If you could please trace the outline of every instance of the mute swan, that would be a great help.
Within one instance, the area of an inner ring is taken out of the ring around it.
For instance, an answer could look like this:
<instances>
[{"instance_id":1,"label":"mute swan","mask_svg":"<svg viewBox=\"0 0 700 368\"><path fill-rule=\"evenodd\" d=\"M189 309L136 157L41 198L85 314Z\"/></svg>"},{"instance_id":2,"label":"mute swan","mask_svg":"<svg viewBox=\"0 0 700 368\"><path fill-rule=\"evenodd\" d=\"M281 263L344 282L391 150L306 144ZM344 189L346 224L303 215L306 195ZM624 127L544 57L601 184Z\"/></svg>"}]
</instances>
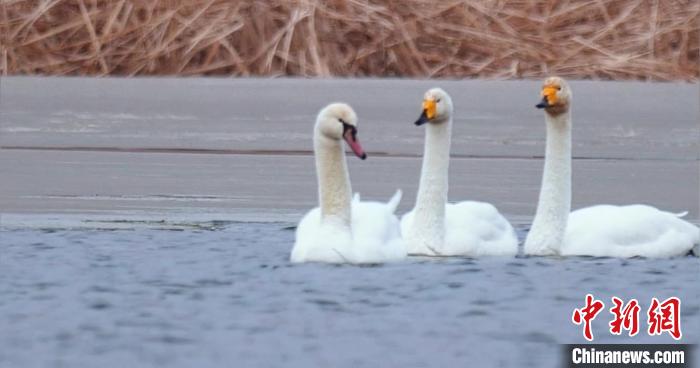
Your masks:
<instances>
[{"instance_id":1,"label":"mute swan","mask_svg":"<svg viewBox=\"0 0 700 368\"><path fill-rule=\"evenodd\" d=\"M681 215L663 211L650 206L637 204L628 206L598 205L577 210L569 214L571 205L571 115L572 91L564 79L551 77L545 80L542 90L542 101L535 107L544 109L547 132L545 162L540 195L535 217L524 246L524 253L534 255L580 255L618 257L668 257L685 255L696 245L700 243L700 228L680 219Z\"/></svg>"},{"instance_id":2,"label":"mute swan","mask_svg":"<svg viewBox=\"0 0 700 368\"><path fill-rule=\"evenodd\" d=\"M316 120L314 134L314 149L319 192L320 207L314 208L303 217L296 230L296 240L290 256L291 262L372 263L399 260L406 256L405 248L400 236L399 220L394 213L402 196L399 189L388 203L370 202L361 202L358 194L351 202L351 188L344 150L341 139L345 140L356 156L364 160L366 155L357 138L357 116L349 105L341 103L333 103L321 110Z\"/></svg>"},{"instance_id":3,"label":"mute swan","mask_svg":"<svg viewBox=\"0 0 700 368\"><path fill-rule=\"evenodd\" d=\"M409 254L415 255L468 256L483 256L487 255L510 256L517 254L517 238L511 225L498 211L494 206L488 203L469 201L453 204L447 203L448 191L448 175L453 107L450 96L443 89L435 88L425 92L422 115L414 124L418 126L426 124L426 133L422 170L415 208L401 219L401 231Z\"/></svg>"}]
</instances>

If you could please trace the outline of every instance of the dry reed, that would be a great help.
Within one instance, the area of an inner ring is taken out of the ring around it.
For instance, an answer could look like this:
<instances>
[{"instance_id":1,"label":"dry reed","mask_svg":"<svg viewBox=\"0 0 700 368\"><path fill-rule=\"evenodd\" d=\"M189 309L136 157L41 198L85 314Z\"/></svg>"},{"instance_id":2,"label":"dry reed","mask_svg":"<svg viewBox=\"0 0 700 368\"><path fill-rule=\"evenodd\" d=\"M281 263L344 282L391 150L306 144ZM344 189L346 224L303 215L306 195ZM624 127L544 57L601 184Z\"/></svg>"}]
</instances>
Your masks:
<instances>
[{"instance_id":1,"label":"dry reed","mask_svg":"<svg viewBox=\"0 0 700 368\"><path fill-rule=\"evenodd\" d=\"M330 76L539 78L550 73L575 78L697 81L699 77L700 0L485 0L461 1L395 0L342 0L252 1L199 0L183 1L143 0L0 0L0 64L3 74L92 75L151 75Z\"/></svg>"}]
</instances>

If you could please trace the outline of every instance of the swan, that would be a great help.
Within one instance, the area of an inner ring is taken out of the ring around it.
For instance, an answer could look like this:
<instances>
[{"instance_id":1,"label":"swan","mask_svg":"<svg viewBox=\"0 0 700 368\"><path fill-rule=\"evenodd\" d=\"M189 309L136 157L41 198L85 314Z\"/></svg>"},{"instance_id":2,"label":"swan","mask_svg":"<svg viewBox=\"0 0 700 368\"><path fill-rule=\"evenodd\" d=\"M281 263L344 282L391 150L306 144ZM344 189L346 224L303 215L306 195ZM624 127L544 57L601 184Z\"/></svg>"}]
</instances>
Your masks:
<instances>
[{"instance_id":1,"label":"swan","mask_svg":"<svg viewBox=\"0 0 700 368\"><path fill-rule=\"evenodd\" d=\"M399 260L406 257L405 248L400 236L399 220L394 213L400 201L402 195L399 189L388 203L370 202L362 202L357 193L351 201L351 188L344 150L341 139L345 140L356 156L364 160L366 155L357 138L357 117L354 111L349 105L342 103L333 103L322 109L317 116L314 131L314 149L320 206L309 211L301 220L297 227L295 243L289 259L294 263L305 262L352 263L376 263Z\"/></svg>"},{"instance_id":2,"label":"swan","mask_svg":"<svg viewBox=\"0 0 700 368\"><path fill-rule=\"evenodd\" d=\"M571 162L572 92L567 82L558 76L545 79L541 92L542 100L536 107L544 110L547 131L545 161L539 200L534 220L524 245L524 253L532 255L582 255L606 257L651 257L656 258L686 255L695 246L696 256L700 240L700 229L681 218L684 214L676 214L660 210L651 206L640 204L622 206L612 205L597 205L577 210L569 214L571 205L571 184L572 166Z\"/></svg>"},{"instance_id":3,"label":"swan","mask_svg":"<svg viewBox=\"0 0 700 368\"><path fill-rule=\"evenodd\" d=\"M415 206L413 210L403 216L401 222L401 231L409 255L456 256L512 256L517 254L517 237L511 225L498 211L493 205L484 202L466 201L452 204L447 202L448 192L448 174L451 137L453 106L450 96L439 87L427 91L424 96L422 113L415 125L426 125L424 153L419 187Z\"/></svg>"}]
</instances>

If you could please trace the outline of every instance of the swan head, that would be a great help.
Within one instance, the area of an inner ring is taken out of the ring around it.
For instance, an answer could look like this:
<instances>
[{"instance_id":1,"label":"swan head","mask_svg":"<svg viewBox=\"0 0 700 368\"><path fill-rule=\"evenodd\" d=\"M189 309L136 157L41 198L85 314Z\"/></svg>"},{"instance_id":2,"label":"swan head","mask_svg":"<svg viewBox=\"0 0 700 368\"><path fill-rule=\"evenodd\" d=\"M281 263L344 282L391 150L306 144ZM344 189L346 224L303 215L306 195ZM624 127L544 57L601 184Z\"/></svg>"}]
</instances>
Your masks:
<instances>
[{"instance_id":1,"label":"swan head","mask_svg":"<svg viewBox=\"0 0 700 368\"><path fill-rule=\"evenodd\" d=\"M572 95L571 90L567 82L562 78L554 76L545 79L541 90L541 95L542 99L536 106L537 108L544 109L546 113L552 116L558 116L569 111Z\"/></svg>"},{"instance_id":2,"label":"swan head","mask_svg":"<svg viewBox=\"0 0 700 368\"><path fill-rule=\"evenodd\" d=\"M344 140L352 150L356 156L364 160L367 156L359 142L357 135L357 123L358 119L356 113L348 104L342 103L332 103L321 110L317 118L316 125L316 129L319 134L331 140L337 141Z\"/></svg>"},{"instance_id":3,"label":"swan head","mask_svg":"<svg viewBox=\"0 0 700 368\"><path fill-rule=\"evenodd\" d=\"M437 124L445 122L451 117L453 110L452 102L449 94L440 88L432 88L425 93L422 106L422 112L415 125L419 126L428 123Z\"/></svg>"}]
</instances>

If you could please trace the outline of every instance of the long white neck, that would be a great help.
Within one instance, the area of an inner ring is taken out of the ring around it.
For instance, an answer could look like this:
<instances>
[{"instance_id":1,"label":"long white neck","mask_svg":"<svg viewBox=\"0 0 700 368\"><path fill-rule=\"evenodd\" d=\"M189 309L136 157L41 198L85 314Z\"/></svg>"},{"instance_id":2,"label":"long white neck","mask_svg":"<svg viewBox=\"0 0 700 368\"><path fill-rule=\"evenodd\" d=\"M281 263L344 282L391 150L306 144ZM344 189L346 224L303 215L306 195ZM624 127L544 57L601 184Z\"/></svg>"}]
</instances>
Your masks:
<instances>
[{"instance_id":1,"label":"long white neck","mask_svg":"<svg viewBox=\"0 0 700 368\"><path fill-rule=\"evenodd\" d=\"M414 228L420 228L425 241L439 243L441 244L429 244L433 246L441 246L444 239L445 223L445 207L448 195L448 181L451 137L452 119L451 118L441 123L427 123L423 159L420 182L414 212Z\"/></svg>"},{"instance_id":2,"label":"long white neck","mask_svg":"<svg viewBox=\"0 0 700 368\"><path fill-rule=\"evenodd\" d=\"M351 221L351 186L346 161L344 149L341 141L328 138L322 134L317 130L314 135L314 146L319 193L319 198L321 213L321 221L325 223L331 223L349 228Z\"/></svg>"},{"instance_id":3,"label":"long white neck","mask_svg":"<svg viewBox=\"0 0 700 368\"><path fill-rule=\"evenodd\" d=\"M545 113L547 131L545 161L539 200L533 224L526 240L525 247L525 252L531 254L539 254L544 255L557 253L563 242L571 206L571 131L572 125L570 111L554 117Z\"/></svg>"}]
</instances>

